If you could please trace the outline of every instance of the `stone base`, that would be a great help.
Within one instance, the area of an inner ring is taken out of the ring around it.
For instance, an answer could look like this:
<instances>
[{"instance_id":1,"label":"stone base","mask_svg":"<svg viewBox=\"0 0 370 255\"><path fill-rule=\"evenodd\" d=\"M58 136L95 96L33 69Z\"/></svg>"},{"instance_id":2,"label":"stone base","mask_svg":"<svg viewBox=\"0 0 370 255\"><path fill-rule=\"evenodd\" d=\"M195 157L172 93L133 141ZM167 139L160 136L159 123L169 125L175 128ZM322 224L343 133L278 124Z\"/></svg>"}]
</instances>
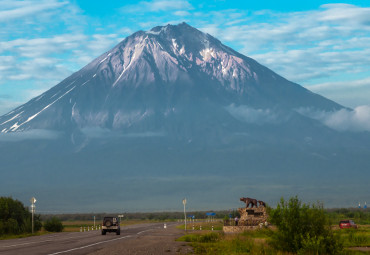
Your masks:
<instances>
[{"instance_id":1,"label":"stone base","mask_svg":"<svg viewBox=\"0 0 370 255\"><path fill-rule=\"evenodd\" d=\"M238 210L241 216L240 217L239 222L239 226L257 226L261 223L263 223L263 224L267 221L268 217L266 210L266 208L262 206L258 206L260 207L248 208L239 208Z\"/></svg>"},{"instance_id":2,"label":"stone base","mask_svg":"<svg viewBox=\"0 0 370 255\"><path fill-rule=\"evenodd\" d=\"M226 233L241 233L245 231L251 230L255 230L261 228L260 226L223 226L223 232Z\"/></svg>"}]
</instances>

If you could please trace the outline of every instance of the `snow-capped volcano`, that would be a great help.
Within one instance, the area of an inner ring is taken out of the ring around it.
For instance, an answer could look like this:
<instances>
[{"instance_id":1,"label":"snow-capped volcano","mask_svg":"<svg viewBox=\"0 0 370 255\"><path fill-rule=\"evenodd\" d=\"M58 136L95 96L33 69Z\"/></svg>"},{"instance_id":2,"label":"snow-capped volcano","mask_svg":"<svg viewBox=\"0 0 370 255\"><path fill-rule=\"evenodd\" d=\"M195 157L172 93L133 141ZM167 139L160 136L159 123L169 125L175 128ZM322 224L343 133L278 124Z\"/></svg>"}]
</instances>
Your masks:
<instances>
[{"instance_id":1,"label":"snow-capped volcano","mask_svg":"<svg viewBox=\"0 0 370 255\"><path fill-rule=\"evenodd\" d=\"M336 110L344 110L342 106L285 79L264 66L224 45L212 36L183 23L175 26L168 25L134 33L116 46L38 97L0 117L0 159L1 173L6 178L0 178L0 194L16 196L28 202L30 191L52 211L64 209L90 211L122 211L122 205L129 210L150 210L181 209L181 199L188 196L192 207L203 210L235 208L235 201L242 196L258 197L271 204L281 197L299 194L309 201L328 201L330 206L352 206L349 201L364 201L370 192L368 183L370 166L369 133L338 132L306 113L320 113ZM351 175L343 185L343 176L348 176L350 170Z\"/></svg>"},{"instance_id":2,"label":"snow-capped volcano","mask_svg":"<svg viewBox=\"0 0 370 255\"><path fill-rule=\"evenodd\" d=\"M146 121L150 129L167 129L161 125L169 127L169 117L188 110L190 106L212 104L208 110L213 111L217 107L226 111L228 106L233 105L237 106L244 105L257 109L278 108L293 109L303 107L329 110L342 108L341 106L309 91L298 85L288 81L255 61L229 48L213 37L184 23L175 26L169 25L135 33L125 39L111 50L102 55L46 92L0 118L0 131L3 133L33 129L72 130L76 128L98 127L123 130L138 125ZM195 109L196 113L201 109Z\"/></svg>"}]
</instances>

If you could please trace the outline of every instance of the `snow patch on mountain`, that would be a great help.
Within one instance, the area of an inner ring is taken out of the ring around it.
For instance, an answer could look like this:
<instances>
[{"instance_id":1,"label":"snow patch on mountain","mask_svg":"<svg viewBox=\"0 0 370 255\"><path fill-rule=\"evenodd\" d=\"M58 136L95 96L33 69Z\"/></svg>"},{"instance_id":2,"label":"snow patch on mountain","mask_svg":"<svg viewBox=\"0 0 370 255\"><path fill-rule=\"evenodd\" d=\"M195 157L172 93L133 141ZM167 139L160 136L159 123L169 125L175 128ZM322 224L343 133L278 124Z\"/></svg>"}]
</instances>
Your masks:
<instances>
[{"instance_id":1,"label":"snow patch on mountain","mask_svg":"<svg viewBox=\"0 0 370 255\"><path fill-rule=\"evenodd\" d=\"M21 115L24 111L21 111L21 112L13 116L13 117L6 121L0 124L1 125L5 124L11 121Z\"/></svg>"},{"instance_id":2,"label":"snow patch on mountain","mask_svg":"<svg viewBox=\"0 0 370 255\"><path fill-rule=\"evenodd\" d=\"M117 79L113 84L112 86L114 87L121 78L124 73L128 70L134 60L135 60L135 56L136 52L135 51L127 66L125 67L123 64L123 69L121 73Z\"/></svg>"}]
</instances>

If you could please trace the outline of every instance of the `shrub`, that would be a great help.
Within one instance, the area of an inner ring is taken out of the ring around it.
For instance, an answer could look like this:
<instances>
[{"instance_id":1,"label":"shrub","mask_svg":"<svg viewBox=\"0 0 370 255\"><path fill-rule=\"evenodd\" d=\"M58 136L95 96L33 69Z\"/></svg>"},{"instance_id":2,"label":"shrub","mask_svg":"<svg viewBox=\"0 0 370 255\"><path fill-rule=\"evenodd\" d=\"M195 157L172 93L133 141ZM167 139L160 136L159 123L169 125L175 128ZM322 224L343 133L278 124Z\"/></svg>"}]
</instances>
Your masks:
<instances>
[{"instance_id":1,"label":"shrub","mask_svg":"<svg viewBox=\"0 0 370 255\"><path fill-rule=\"evenodd\" d=\"M46 231L53 232L60 232L62 231L64 227L60 219L56 217L52 217L52 218L48 220L44 223L44 227Z\"/></svg>"},{"instance_id":2,"label":"shrub","mask_svg":"<svg viewBox=\"0 0 370 255\"><path fill-rule=\"evenodd\" d=\"M328 218L325 214L322 204L319 203L310 205L303 204L297 197L294 197L287 201L282 198L276 209L271 209L270 216L270 222L276 226L278 230L273 234L271 244L277 249L290 252L306 254L336 254L341 251L343 247L338 236L334 235L333 231L331 230Z\"/></svg>"},{"instance_id":3,"label":"shrub","mask_svg":"<svg viewBox=\"0 0 370 255\"><path fill-rule=\"evenodd\" d=\"M27 210L21 202L10 197L0 197L0 235L14 235L32 232L31 221L32 214ZM39 215L35 215L34 220L34 230L37 231L41 229L41 223Z\"/></svg>"}]
</instances>

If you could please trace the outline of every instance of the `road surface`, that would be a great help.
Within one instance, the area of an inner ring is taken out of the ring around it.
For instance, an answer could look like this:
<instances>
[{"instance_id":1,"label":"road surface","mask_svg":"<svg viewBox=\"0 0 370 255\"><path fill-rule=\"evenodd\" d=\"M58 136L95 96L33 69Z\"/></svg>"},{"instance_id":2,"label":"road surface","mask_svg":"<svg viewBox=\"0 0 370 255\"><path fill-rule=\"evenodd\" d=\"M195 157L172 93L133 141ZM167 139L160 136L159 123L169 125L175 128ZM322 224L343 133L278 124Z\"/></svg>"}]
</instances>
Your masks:
<instances>
[{"instance_id":1,"label":"road surface","mask_svg":"<svg viewBox=\"0 0 370 255\"><path fill-rule=\"evenodd\" d=\"M17 239L5 240L0 240L0 254L14 255L17 254L27 254L31 255L46 254L52 255L63 254L86 254L93 253L100 250L106 250L117 246L122 245L126 242L128 243L134 239L138 241L138 237L154 235L162 234L171 236L173 232L167 230L174 228L175 224L176 223L168 224L166 230L163 223L151 223L149 224L141 224L121 227L121 235L117 235L112 232L102 236L99 230L84 232L61 233ZM135 251L135 246L131 248ZM175 239L175 234L173 236Z\"/></svg>"}]
</instances>

